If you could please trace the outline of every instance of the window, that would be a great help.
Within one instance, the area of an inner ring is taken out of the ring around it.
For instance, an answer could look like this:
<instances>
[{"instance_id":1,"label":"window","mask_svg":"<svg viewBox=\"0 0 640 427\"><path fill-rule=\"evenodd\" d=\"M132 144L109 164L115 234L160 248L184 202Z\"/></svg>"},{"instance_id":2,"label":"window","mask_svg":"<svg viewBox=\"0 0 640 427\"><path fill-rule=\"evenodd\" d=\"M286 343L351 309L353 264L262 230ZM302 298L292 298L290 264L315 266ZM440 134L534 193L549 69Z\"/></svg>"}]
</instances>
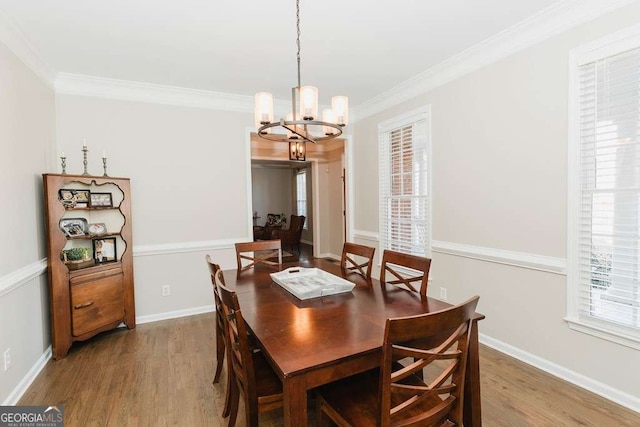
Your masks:
<instances>
[{"instance_id":1,"label":"window","mask_svg":"<svg viewBox=\"0 0 640 427\"><path fill-rule=\"evenodd\" d=\"M301 169L296 174L296 207L297 215L302 216L308 217L307 212L307 185L306 183L307 169ZM302 229L308 229L308 221L306 221Z\"/></svg>"},{"instance_id":2,"label":"window","mask_svg":"<svg viewBox=\"0 0 640 427\"><path fill-rule=\"evenodd\" d=\"M421 109L380 124L378 129L379 135L380 248L422 256L429 256L430 252L429 147L428 109Z\"/></svg>"},{"instance_id":3,"label":"window","mask_svg":"<svg viewBox=\"0 0 640 427\"><path fill-rule=\"evenodd\" d=\"M572 57L572 84L573 120L570 153L571 164L569 237L568 320L572 328L584 331L640 349L640 84L640 26L634 36L627 31L616 35L610 44L607 39L577 50Z\"/></svg>"}]
</instances>

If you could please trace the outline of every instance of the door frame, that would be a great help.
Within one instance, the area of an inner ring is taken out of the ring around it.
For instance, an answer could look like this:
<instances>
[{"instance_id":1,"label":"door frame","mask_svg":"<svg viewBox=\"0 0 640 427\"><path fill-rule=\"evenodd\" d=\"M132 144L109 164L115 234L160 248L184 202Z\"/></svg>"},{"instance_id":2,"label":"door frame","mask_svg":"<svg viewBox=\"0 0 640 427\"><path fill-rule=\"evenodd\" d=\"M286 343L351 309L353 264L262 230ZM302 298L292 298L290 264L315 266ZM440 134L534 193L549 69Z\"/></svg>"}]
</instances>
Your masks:
<instances>
[{"instance_id":1,"label":"door frame","mask_svg":"<svg viewBox=\"0 0 640 427\"><path fill-rule=\"evenodd\" d=\"M252 157L251 148L251 138L255 131L253 127L247 127L245 130L245 146L246 152L245 156L246 180L246 210L247 238L250 242L253 238L252 184L252 175L251 160L289 160L277 157L265 156ZM353 234L353 184L354 186L352 168L353 151L352 136L346 135L341 138L344 142L343 154L344 156L344 173L346 177L346 192L345 197L346 221L347 227L345 231L346 234L345 239L349 242ZM319 217L319 168L318 159L308 159L311 163L313 212L313 250L314 256L327 255L337 257L341 254L320 254L321 233Z\"/></svg>"}]
</instances>

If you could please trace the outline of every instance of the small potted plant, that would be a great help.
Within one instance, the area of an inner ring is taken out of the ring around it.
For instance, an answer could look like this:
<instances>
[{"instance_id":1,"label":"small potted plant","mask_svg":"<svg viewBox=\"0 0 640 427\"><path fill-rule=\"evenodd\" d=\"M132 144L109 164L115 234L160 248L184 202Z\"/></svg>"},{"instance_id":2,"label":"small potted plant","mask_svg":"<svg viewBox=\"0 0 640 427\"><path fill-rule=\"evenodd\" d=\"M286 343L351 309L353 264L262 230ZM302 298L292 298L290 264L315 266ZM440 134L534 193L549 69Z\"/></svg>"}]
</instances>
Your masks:
<instances>
[{"instance_id":1,"label":"small potted plant","mask_svg":"<svg viewBox=\"0 0 640 427\"><path fill-rule=\"evenodd\" d=\"M62 250L62 259L67 266L71 269L76 269L85 267L87 263L91 263L90 252L89 248L70 248L72 249Z\"/></svg>"}]
</instances>

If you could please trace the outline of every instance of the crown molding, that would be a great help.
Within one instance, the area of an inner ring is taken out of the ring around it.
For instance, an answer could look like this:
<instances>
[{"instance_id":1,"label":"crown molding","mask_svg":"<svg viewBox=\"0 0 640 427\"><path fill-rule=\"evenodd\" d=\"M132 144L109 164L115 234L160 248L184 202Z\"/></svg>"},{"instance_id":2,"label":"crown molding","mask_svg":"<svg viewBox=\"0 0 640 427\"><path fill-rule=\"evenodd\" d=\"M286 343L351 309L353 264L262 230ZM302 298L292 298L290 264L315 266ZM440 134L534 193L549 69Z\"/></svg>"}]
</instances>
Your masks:
<instances>
[{"instance_id":1,"label":"crown molding","mask_svg":"<svg viewBox=\"0 0 640 427\"><path fill-rule=\"evenodd\" d=\"M55 89L54 83L56 73L41 57L36 50L19 29L17 25L4 13L0 9L0 41L22 62L39 78L52 89Z\"/></svg>"},{"instance_id":2,"label":"crown molding","mask_svg":"<svg viewBox=\"0 0 640 427\"><path fill-rule=\"evenodd\" d=\"M60 72L57 76L55 83L56 93L60 94L93 97L99 98L189 107L248 113L254 113L254 97L250 96L203 90L124 80ZM289 101L274 100L275 112L288 111L290 105Z\"/></svg>"},{"instance_id":3,"label":"crown molding","mask_svg":"<svg viewBox=\"0 0 640 427\"><path fill-rule=\"evenodd\" d=\"M383 111L400 103L425 93L465 75L554 36L632 3L637 0L617 0L604 2L600 0L565 0L549 7L511 27L423 72L388 90L354 107L354 122Z\"/></svg>"}]
</instances>

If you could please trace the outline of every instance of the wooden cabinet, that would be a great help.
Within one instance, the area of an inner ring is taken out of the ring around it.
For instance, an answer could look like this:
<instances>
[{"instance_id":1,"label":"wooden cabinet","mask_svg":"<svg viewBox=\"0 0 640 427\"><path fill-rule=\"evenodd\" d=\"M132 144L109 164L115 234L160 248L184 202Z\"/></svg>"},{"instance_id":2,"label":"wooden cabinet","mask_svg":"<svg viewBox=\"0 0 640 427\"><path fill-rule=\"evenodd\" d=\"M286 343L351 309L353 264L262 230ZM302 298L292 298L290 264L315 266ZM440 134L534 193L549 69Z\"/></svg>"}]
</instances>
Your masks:
<instances>
[{"instance_id":1,"label":"wooden cabinet","mask_svg":"<svg viewBox=\"0 0 640 427\"><path fill-rule=\"evenodd\" d=\"M135 328L135 307L134 298L130 186L129 179L80 175L54 174L43 174L47 232L47 252L52 344L54 359L64 358L73 342L89 339L99 333L114 328L123 323L130 329Z\"/></svg>"}]
</instances>

